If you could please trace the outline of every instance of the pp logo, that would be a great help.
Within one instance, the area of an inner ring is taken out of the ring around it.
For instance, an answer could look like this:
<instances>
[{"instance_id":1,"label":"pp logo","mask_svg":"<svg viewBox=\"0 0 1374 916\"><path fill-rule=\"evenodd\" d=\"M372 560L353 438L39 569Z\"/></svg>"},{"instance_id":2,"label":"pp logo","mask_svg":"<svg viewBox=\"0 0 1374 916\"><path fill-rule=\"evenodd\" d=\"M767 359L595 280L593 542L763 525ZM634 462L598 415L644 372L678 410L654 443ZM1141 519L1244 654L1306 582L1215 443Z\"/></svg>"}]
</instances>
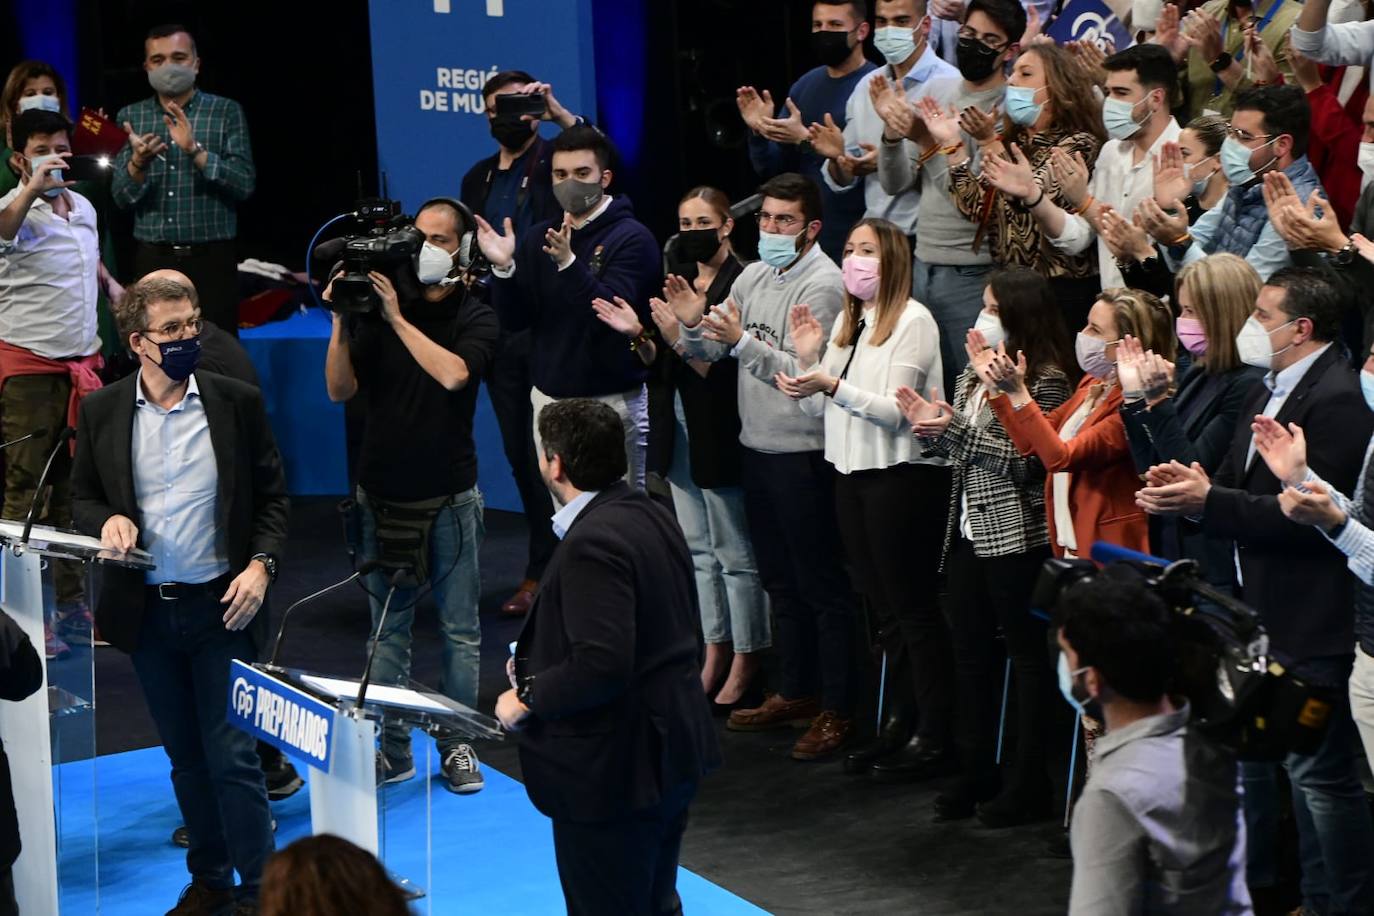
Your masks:
<instances>
[{"instance_id":1,"label":"pp logo","mask_svg":"<svg viewBox=\"0 0 1374 916\"><path fill-rule=\"evenodd\" d=\"M1116 17L1110 16L1104 18L1101 14L1094 12L1086 12L1074 19L1071 30L1072 35L1079 40L1088 40L1094 42L1105 51L1113 50L1107 46L1115 44L1110 33L1109 22Z\"/></svg>"},{"instance_id":2,"label":"pp logo","mask_svg":"<svg viewBox=\"0 0 1374 916\"><path fill-rule=\"evenodd\" d=\"M485 0L486 14L492 17L504 17L504 0ZM451 13L451 0L434 0L433 4L435 13L446 14Z\"/></svg>"},{"instance_id":3,"label":"pp logo","mask_svg":"<svg viewBox=\"0 0 1374 916\"><path fill-rule=\"evenodd\" d=\"M254 704L254 692L245 677L239 677L234 680L231 693L235 714L244 718L251 718Z\"/></svg>"}]
</instances>

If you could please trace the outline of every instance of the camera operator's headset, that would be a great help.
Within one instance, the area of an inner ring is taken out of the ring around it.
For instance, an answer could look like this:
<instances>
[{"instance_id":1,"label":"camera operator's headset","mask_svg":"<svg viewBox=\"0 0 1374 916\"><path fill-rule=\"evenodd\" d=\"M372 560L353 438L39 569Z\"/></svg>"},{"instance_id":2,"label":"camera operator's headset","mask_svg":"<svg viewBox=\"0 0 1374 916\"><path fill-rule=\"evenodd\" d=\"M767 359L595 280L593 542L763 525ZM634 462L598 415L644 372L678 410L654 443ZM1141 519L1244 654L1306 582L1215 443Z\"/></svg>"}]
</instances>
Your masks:
<instances>
[{"instance_id":1,"label":"camera operator's headset","mask_svg":"<svg viewBox=\"0 0 1374 916\"><path fill-rule=\"evenodd\" d=\"M415 211L417 215L428 207L438 204L448 205L456 210L465 222L466 230L461 233L457 255L458 265L462 272L467 272L481 258L480 249L477 242L477 221L473 212L466 204L454 197L438 196L427 200ZM456 278L450 278L445 282L448 286L460 281Z\"/></svg>"}]
</instances>

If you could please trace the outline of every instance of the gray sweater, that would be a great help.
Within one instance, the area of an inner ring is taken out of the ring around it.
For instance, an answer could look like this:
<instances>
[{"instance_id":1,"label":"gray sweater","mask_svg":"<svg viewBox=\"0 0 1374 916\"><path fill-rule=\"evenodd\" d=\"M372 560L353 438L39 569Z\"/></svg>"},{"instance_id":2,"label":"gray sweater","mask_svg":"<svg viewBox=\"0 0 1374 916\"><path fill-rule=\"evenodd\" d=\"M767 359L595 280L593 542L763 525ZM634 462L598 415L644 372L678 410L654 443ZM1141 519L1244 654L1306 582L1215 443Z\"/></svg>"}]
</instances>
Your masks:
<instances>
[{"instance_id":1,"label":"gray sweater","mask_svg":"<svg viewBox=\"0 0 1374 916\"><path fill-rule=\"evenodd\" d=\"M738 403L741 420L740 444L764 453L791 453L822 450L825 444L822 418L806 416L799 404L775 388L774 375L779 372L794 376L801 374L788 329L792 306L806 303L822 327L831 327L841 308L845 292L841 272L816 244L797 263L783 273L761 262L750 263L732 285L730 296L740 311L744 335L734 349L703 337L701 324L681 329L681 344L684 355L713 362L734 355L743 371L738 374Z\"/></svg>"},{"instance_id":2,"label":"gray sweater","mask_svg":"<svg viewBox=\"0 0 1374 916\"><path fill-rule=\"evenodd\" d=\"M917 223L915 257L925 264L966 266L992 263L991 247L985 243L977 254L972 250L977 224L960 213L953 202L946 157L937 153L921 165L917 165L920 149L909 140L899 140L895 144L882 139L879 143L878 177L883 190L889 194L900 194L920 182L921 200ZM946 108L951 104L961 111L972 104L985 112L1001 102L1004 92L1002 85L979 92L969 92L963 79L946 79L930 82L925 93ZM967 149L977 149L974 141L965 132L964 141Z\"/></svg>"}]
</instances>

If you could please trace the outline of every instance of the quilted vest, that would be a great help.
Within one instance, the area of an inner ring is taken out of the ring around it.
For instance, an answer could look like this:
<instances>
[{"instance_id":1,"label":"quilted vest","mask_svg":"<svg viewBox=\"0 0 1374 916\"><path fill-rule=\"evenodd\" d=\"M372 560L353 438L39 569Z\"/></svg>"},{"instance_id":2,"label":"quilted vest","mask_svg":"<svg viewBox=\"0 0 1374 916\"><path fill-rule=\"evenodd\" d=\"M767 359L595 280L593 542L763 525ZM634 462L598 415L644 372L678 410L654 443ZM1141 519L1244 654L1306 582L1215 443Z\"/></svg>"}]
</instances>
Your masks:
<instances>
[{"instance_id":1,"label":"quilted vest","mask_svg":"<svg viewBox=\"0 0 1374 916\"><path fill-rule=\"evenodd\" d=\"M1222 210L1215 232L1204 249L1206 254L1231 253L1244 258L1258 239L1268 221L1268 215L1263 196L1263 181L1258 181L1249 187L1233 187L1221 203ZM1312 191L1321 187L1319 177L1305 155L1293 162L1284 172L1292 183L1300 199L1305 202Z\"/></svg>"}]
</instances>

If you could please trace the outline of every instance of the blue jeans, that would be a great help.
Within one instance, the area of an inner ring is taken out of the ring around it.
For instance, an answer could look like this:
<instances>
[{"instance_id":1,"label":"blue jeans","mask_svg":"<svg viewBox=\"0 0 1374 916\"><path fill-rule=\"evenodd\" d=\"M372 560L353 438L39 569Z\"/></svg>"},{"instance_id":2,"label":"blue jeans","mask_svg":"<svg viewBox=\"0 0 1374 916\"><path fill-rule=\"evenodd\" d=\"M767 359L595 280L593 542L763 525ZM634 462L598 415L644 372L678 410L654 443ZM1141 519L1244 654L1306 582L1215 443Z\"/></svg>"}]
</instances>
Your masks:
<instances>
[{"instance_id":1,"label":"blue jeans","mask_svg":"<svg viewBox=\"0 0 1374 916\"><path fill-rule=\"evenodd\" d=\"M1332 711L1327 732L1315 755L1289 754L1283 762L1292 784L1302 872L1301 888L1304 906L1323 916L1374 913L1374 828L1356 766L1357 731L1344 693ZM1243 763L1242 770L1246 793L1247 834L1254 849L1246 870L1252 884L1262 887L1276 880L1273 838L1277 836L1277 788L1273 764ZM1301 674L1315 681L1337 683L1349 678L1351 658L1305 660Z\"/></svg>"},{"instance_id":2,"label":"blue jeans","mask_svg":"<svg viewBox=\"0 0 1374 916\"><path fill-rule=\"evenodd\" d=\"M480 626L478 609L480 594L479 553L484 535L483 500L479 490L475 487L453 496L449 504L437 513L430 533L427 563L429 580L420 590L431 590L439 611L439 623L443 641L440 693L473 709L477 704L480 657ZM408 681L411 668L411 631L418 599L416 589L397 588L392 598L371 671L373 683L401 685ZM358 488L357 499L361 515L361 562L378 557L376 522L364 492ZM382 745L387 757L400 758L410 755L410 728L389 721L384 728ZM386 574L379 570L364 578L369 595L373 633L377 627L388 587ZM458 736L441 737L437 743L441 754L462 742Z\"/></svg>"},{"instance_id":3,"label":"blue jeans","mask_svg":"<svg viewBox=\"0 0 1374 916\"><path fill-rule=\"evenodd\" d=\"M225 712L230 662L236 658L251 662L258 656L247 630L227 631L223 625L222 587L204 594L171 601L160 600L154 588L148 589L138 646L131 658L161 741L172 765L171 779L181 814L189 833L187 868L193 878L212 888L233 888L235 869L240 875L242 897L256 898L264 864L274 847L267 796L254 738L228 723Z\"/></svg>"},{"instance_id":4,"label":"blue jeans","mask_svg":"<svg viewBox=\"0 0 1374 916\"><path fill-rule=\"evenodd\" d=\"M704 639L707 644L732 644L735 653L747 654L771 647L772 640L769 613L747 529L743 491L740 487L698 488L691 479L687 435L680 397L675 397L675 413L673 459L668 474L675 512L693 559Z\"/></svg>"},{"instance_id":5,"label":"blue jeans","mask_svg":"<svg viewBox=\"0 0 1374 916\"><path fill-rule=\"evenodd\" d=\"M915 259L913 267L913 296L928 308L937 323L940 333L940 348L943 370L942 395L950 400L959 375L968 362L965 347L966 333L976 322L983 305L983 295L991 269L990 265L933 265Z\"/></svg>"}]
</instances>

